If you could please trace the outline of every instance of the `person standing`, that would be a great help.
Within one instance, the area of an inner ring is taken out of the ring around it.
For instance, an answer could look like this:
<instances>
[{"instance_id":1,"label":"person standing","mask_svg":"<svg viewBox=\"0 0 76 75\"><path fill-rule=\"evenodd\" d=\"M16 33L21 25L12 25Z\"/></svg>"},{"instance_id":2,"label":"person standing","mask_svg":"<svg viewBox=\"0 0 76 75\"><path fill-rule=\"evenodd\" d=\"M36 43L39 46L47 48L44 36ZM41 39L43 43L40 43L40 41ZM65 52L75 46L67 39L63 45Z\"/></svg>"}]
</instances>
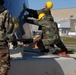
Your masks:
<instances>
[{"instance_id":1,"label":"person standing","mask_svg":"<svg viewBox=\"0 0 76 75\"><path fill-rule=\"evenodd\" d=\"M8 71L10 67L10 55L8 45L8 41L6 40L11 39L11 40L13 39L9 37L12 37L12 34L14 26L13 25L11 21L11 16L9 12L3 5L4 4L4 0L0 0L0 75L7 75Z\"/></svg>"}]
</instances>

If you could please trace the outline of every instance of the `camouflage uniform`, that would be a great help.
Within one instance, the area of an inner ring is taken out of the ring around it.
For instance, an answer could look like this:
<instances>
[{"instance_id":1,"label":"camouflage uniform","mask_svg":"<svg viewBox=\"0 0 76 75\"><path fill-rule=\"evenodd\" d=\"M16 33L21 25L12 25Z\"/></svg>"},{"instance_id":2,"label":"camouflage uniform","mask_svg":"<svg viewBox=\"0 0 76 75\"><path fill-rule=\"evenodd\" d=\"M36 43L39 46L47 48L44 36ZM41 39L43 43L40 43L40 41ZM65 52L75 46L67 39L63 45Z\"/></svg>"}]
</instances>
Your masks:
<instances>
[{"instance_id":1,"label":"camouflage uniform","mask_svg":"<svg viewBox=\"0 0 76 75\"><path fill-rule=\"evenodd\" d=\"M59 39L57 40L57 42L55 43L57 47L61 48L62 51L66 51L67 52L67 49L61 40L59 36L59 30L57 26L57 23L56 22L55 23L53 17L52 17L50 9L47 8L43 8L39 10L28 9L28 8L25 8L26 11L29 12L29 15L28 15L30 17L38 18L38 16L40 13L45 13L47 17L46 20L48 20L51 21L52 24L53 24L53 27L55 25L57 27L56 29L58 30L56 32L58 32L56 33L58 36L57 37L59 37ZM41 39L38 44L38 47L40 47L40 49L41 49L45 47L43 46ZM43 29L41 25L39 25L39 29L43 31L42 29ZM51 47L54 47L54 44L50 45ZM51 39L54 40L54 38L49 38ZM42 39L44 36L42 35ZM52 42L52 41L50 40ZM49 15L49 16L48 16ZM45 23L45 22L44 22ZM45 24L44 24L45 25ZM47 38L47 37L46 37Z\"/></svg>"},{"instance_id":2,"label":"camouflage uniform","mask_svg":"<svg viewBox=\"0 0 76 75\"><path fill-rule=\"evenodd\" d=\"M29 11L28 17L31 17L38 18L38 15L41 13L45 13L46 15L50 15L50 21L53 21L53 16L52 18L51 12L49 8L43 8L39 10L35 10L27 8L23 9L26 10L28 13ZM42 51L46 50L45 49L44 45L43 44L42 40L39 40L37 44L39 49ZM42 30L42 28L43 27L39 26L38 30ZM41 37L43 38L43 33Z\"/></svg>"},{"instance_id":3,"label":"camouflage uniform","mask_svg":"<svg viewBox=\"0 0 76 75\"><path fill-rule=\"evenodd\" d=\"M9 67L10 67L10 57L8 45L7 38L10 38L11 34L13 30L13 25L12 25L10 13L9 13L7 9L6 11L6 8L2 5L4 4L0 4L0 75L7 75Z\"/></svg>"},{"instance_id":4,"label":"camouflage uniform","mask_svg":"<svg viewBox=\"0 0 76 75\"><path fill-rule=\"evenodd\" d=\"M60 31L56 29L58 28L55 28L55 25L57 25L56 22L54 22L50 21L50 16L49 15L47 16L42 20L35 20L34 23L38 25L42 26L43 36L43 41L44 45L48 45L53 44L60 38L59 35L60 34L56 31Z\"/></svg>"},{"instance_id":5,"label":"camouflage uniform","mask_svg":"<svg viewBox=\"0 0 76 75\"><path fill-rule=\"evenodd\" d=\"M46 16L41 20L31 20L33 21L26 20L29 22L37 25L42 26L43 38L43 43L45 47L46 48L51 50L53 48L51 47L55 45L54 44L58 46L60 48L61 48L62 51L66 51L67 53L67 50L63 43L62 42L59 35L59 30L56 22L52 21L50 21L51 18L49 14L48 16Z\"/></svg>"},{"instance_id":6,"label":"camouflage uniform","mask_svg":"<svg viewBox=\"0 0 76 75\"><path fill-rule=\"evenodd\" d=\"M43 43L46 48L46 46L50 46L50 45L55 43L60 37L59 38L59 33L56 31L58 31L57 28L56 29L54 25L58 26L57 25L56 22L50 21L50 15L46 16L43 20L33 20L33 22L31 22L37 25L42 26L43 38Z\"/></svg>"}]
</instances>

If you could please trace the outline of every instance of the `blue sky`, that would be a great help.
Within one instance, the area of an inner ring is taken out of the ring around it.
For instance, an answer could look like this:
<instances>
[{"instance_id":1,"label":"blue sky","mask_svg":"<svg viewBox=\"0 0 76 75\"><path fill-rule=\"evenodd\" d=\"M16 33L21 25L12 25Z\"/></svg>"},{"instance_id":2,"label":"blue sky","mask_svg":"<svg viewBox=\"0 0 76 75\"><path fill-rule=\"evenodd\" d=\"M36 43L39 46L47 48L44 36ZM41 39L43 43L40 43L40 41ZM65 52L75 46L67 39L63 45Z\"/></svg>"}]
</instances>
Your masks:
<instances>
[{"instance_id":1,"label":"blue sky","mask_svg":"<svg viewBox=\"0 0 76 75\"><path fill-rule=\"evenodd\" d=\"M35 9L39 9L43 8L46 1L52 1L54 5L52 9L56 9L69 8L76 7L76 0L28 0L29 6L29 8Z\"/></svg>"}]
</instances>

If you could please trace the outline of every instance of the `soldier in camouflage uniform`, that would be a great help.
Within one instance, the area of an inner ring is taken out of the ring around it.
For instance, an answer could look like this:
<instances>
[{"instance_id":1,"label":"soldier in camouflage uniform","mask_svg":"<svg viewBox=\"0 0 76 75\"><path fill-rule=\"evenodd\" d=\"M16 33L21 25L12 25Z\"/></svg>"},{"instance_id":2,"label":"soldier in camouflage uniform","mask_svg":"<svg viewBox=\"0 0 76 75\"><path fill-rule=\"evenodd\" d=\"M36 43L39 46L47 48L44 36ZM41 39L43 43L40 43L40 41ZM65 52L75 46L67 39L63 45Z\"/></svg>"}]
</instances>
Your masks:
<instances>
[{"instance_id":1,"label":"soldier in camouflage uniform","mask_svg":"<svg viewBox=\"0 0 76 75\"><path fill-rule=\"evenodd\" d=\"M10 38L8 37L12 35L11 34L13 30L13 26L11 22L11 18L10 14L7 9L3 6L4 2L4 0L0 0L0 75L7 75L10 65L10 57L8 45L7 38Z\"/></svg>"},{"instance_id":2,"label":"soldier in camouflage uniform","mask_svg":"<svg viewBox=\"0 0 76 75\"><path fill-rule=\"evenodd\" d=\"M56 22L50 21L50 17L51 19L50 15L47 16L43 13L42 12L39 16L39 20L30 20L26 19L28 23L29 22L40 26L42 26L43 38L43 43L46 49L49 49L51 53L52 52L53 54L54 50L53 48L52 50L52 45L56 44L56 45L62 49L63 52L64 50L67 54L67 50L63 43L61 41L59 34L59 30Z\"/></svg>"},{"instance_id":3,"label":"soldier in camouflage uniform","mask_svg":"<svg viewBox=\"0 0 76 75\"><path fill-rule=\"evenodd\" d=\"M42 16L38 18L40 19L38 20L32 20L26 19L27 22L32 23L36 25L38 25L42 27L43 37L43 43L44 47L48 50L49 49L53 49L49 46L55 43L58 38L59 40L59 34L57 35L55 31L55 27L53 26L55 22L50 21L50 15L46 16L44 15L46 14L42 13L38 16Z\"/></svg>"},{"instance_id":4,"label":"soldier in camouflage uniform","mask_svg":"<svg viewBox=\"0 0 76 75\"><path fill-rule=\"evenodd\" d=\"M27 8L24 4L24 10L28 12L29 12L28 17L33 17L37 19L39 14L41 13L45 13L46 15L50 15L50 20L53 21L53 17L52 17L50 9L53 7L53 3L51 1L47 1L44 6L45 7L39 10L35 10ZM45 51L45 49L41 39L40 39L37 44L39 49L42 49L40 50ZM43 27L39 26L39 30L42 30L42 28ZM43 35L42 33L42 37L43 39Z\"/></svg>"},{"instance_id":5,"label":"soldier in camouflage uniform","mask_svg":"<svg viewBox=\"0 0 76 75\"><path fill-rule=\"evenodd\" d=\"M27 12L29 12L28 18L29 17L39 18L38 17L38 15L41 13L45 13L46 16L48 16L49 14L50 18L48 17L49 20L53 22L54 22L54 20L51 14L50 8L51 9L53 7L53 3L51 1L47 1L49 2L46 2L44 8L43 8L39 10L35 10L27 8L26 7L25 5L24 8ZM60 48L61 48L61 52L64 51L67 53L67 49L61 40L59 40L57 44L56 42L56 46ZM43 46L41 41L38 42L38 46L41 50L43 48L44 50L44 46ZM54 47L54 44L50 45L53 47ZM42 29L40 25L39 28L40 29ZM59 32L58 28L57 31L58 32Z\"/></svg>"}]
</instances>

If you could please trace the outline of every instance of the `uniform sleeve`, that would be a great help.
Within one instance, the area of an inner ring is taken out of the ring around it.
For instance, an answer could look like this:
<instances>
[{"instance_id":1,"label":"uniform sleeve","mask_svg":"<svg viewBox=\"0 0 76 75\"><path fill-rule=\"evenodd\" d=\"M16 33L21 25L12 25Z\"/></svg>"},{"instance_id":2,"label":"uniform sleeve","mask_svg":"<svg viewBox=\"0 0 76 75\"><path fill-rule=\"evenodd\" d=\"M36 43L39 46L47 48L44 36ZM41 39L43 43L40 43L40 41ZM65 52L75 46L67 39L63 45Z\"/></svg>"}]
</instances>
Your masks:
<instances>
[{"instance_id":1,"label":"uniform sleeve","mask_svg":"<svg viewBox=\"0 0 76 75\"><path fill-rule=\"evenodd\" d=\"M44 27L46 22L47 21L41 20L33 20L34 24L40 26Z\"/></svg>"},{"instance_id":2,"label":"uniform sleeve","mask_svg":"<svg viewBox=\"0 0 76 75\"><path fill-rule=\"evenodd\" d=\"M38 25L38 20L29 19L25 19L26 22L29 23Z\"/></svg>"},{"instance_id":3,"label":"uniform sleeve","mask_svg":"<svg viewBox=\"0 0 76 75\"><path fill-rule=\"evenodd\" d=\"M38 15L37 10L33 10L33 9L26 8L26 11L29 12L29 17L39 18L38 17Z\"/></svg>"},{"instance_id":4,"label":"uniform sleeve","mask_svg":"<svg viewBox=\"0 0 76 75\"><path fill-rule=\"evenodd\" d=\"M44 26L45 25L45 21L44 20L32 19L25 18L25 21L28 23L34 24L40 26Z\"/></svg>"},{"instance_id":5,"label":"uniform sleeve","mask_svg":"<svg viewBox=\"0 0 76 75\"><path fill-rule=\"evenodd\" d=\"M6 34L11 34L13 32L14 26L12 22L10 13L8 13L10 12L6 13L5 17L6 16L5 26L6 30Z\"/></svg>"}]
</instances>

